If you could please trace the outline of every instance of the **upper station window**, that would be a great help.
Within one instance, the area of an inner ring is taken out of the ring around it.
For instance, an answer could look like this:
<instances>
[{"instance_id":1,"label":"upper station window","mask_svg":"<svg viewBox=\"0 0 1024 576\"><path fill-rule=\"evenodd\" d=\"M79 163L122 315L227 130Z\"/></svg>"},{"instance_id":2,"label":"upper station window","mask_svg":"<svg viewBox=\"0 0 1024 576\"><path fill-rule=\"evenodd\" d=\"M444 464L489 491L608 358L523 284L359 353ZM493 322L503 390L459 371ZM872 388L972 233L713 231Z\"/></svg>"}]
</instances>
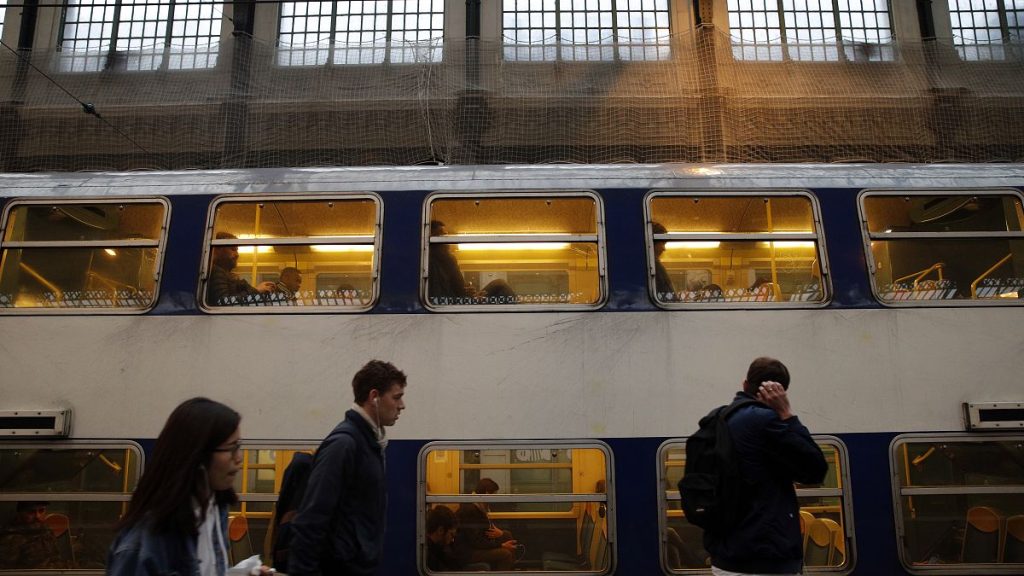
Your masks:
<instances>
[{"instance_id":1,"label":"upper station window","mask_svg":"<svg viewBox=\"0 0 1024 576\"><path fill-rule=\"evenodd\" d=\"M522 442L495 444L461 442L429 444L420 451L419 484L426 491L419 494L418 558L422 573L479 571L605 574L612 566L615 519L611 480L612 462L608 446L595 442ZM454 538L455 555L443 553L446 534Z\"/></svg>"},{"instance_id":2,"label":"upper station window","mask_svg":"<svg viewBox=\"0 0 1024 576\"><path fill-rule=\"evenodd\" d=\"M647 199L649 272L650 290L656 303L662 307L794 305L821 304L827 300L826 267L822 264L824 253L818 216L810 195L803 193L682 193L667 191L651 193Z\"/></svg>"},{"instance_id":3,"label":"upper station window","mask_svg":"<svg viewBox=\"0 0 1024 576\"><path fill-rule=\"evenodd\" d=\"M167 69L204 69L216 66L223 13L218 3L205 0L69 0L63 12L58 48L62 52L61 69L69 72L100 71L116 65L133 71ZM114 61L115 55L126 55L123 61Z\"/></svg>"},{"instance_id":4,"label":"upper station window","mask_svg":"<svg viewBox=\"0 0 1024 576\"><path fill-rule=\"evenodd\" d=\"M0 573L10 570L23 575L26 570L103 569L120 520L142 471L142 452L137 444L126 442L95 442L27 443L22 441L0 443L0 521L5 526L0 532Z\"/></svg>"},{"instance_id":5,"label":"upper station window","mask_svg":"<svg viewBox=\"0 0 1024 576\"><path fill-rule=\"evenodd\" d=\"M440 62L442 57L441 41L444 30L444 0L364 0L358 1L337 0L325 1L281 2L278 41L279 47L278 64L284 66L308 66L328 64L355 64Z\"/></svg>"},{"instance_id":6,"label":"upper station window","mask_svg":"<svg viewBox=\"0 0 1024 576\"><path fill-rule=\"evenodd\" d=\"M504 311L532 306L547 309L565 307L598 307L604 299L604 265L601 204L595 194L584 192L552 192L530 194L516 193L478 197L471 195L436 194L429 199L424 232L423 289L428 307L436 309L487 305Z\"/></svg>"},{"instance_id":7,"label":"upper station window","mask_svg":"<svg viewBox=\"0 0 1024 576\"><path fill-rule=\"evenodd\" d=\"M1021 226L1024 221L1021 195L1010 191L893 191L866 192L860 200L875 295L883 302L895 305L927 300L930 304L975 302L1021 304L1024 294L1024 233Z\"/></svg>"},{"instance_id":8,"label":"upper station window","mask_svg":"<svg viewBox=\"0 0 1024 576\"><path fill-rule=\"evenodd\" d=\"M1024 39L1024 0L988 0L984 2L977 0L948 0L954 42L964 60L1001 60L1007 58L1009 51L1015 49L1019 51L1020 42Z\"/></svg>"},{"instance_id":9,"label":"upper station window","mask_svg":"<svg viewBox=\"0 0 1024 576\"><path fill-rule=\"evenodd\" d=\"M881 61L892 60L894 56L891 45L893 39L888 0L728 0L729 26L733 41L733 51L735 58L743 60L764 60L837 61L841 59L856 61Z\"/></svg>"},{"instance_id":10,"label":"upper station window","mask_svg":"<svg viewBox=\"0 0 1024 576\"><path fill-rule=\"evenodd\" d=\"M898 483L894 486L899 542L899 556L906 569L915 574L948 573L954 568L964 573L1020 574L1024 569L1024 435L1003 436L951 434L947 435L909 435L897 437L891 444L891 467Z\"/></svg>"},{"instance_id":11,"label":"upper station window","mask_svg":"<svg viewBox=\"0 0 1024 576\"><path fill-rule=\"evenodd\" d=\"M823 452L829 468L824 482L819 486L796 485L797 500L800 507L800 525L804 540L804 559L806 567L814 567L814 571L849 572L853 566L852 505L847 491L849 484L849 469L845 446L838 439L827 436L814 436ZM661 563L667 574L683 574L691 572L706 573L711 559L703 546L703 530L687 521L683 511L677 486L684 473L686 461L685 439L673 439L664 442L659 450L659 515Z\"/></svg>"},{"instance_id":12,"label":"upper station window","mask_svg":"<svg viewBox=\"0 0 1024 576\"><path fill-rule=\"evenodd\" d=\"M6 210L2 235L0 271L0 309L34 311L57 309L124 311L144 311L153 306L156 298L160 266L169 210L166 201L155 199L121 199L117 200L71 201L13 201Z\"/></svg>"},{"instance_id":13,"label":"upper station window","mask_svg":"<svg viewBox=\"0 0 1024 576\"><path fill-rule=\"evenodd\" d=\"M503 0L503 13L504 55L506 60L529 61L570 60L575 61L628 60L663 60L670 56L669 0L553 0L541 2L537 0Z\"/></svg>"},{"instance_id":14,"label":"upper station window","mask_svg":"<svg viewBox=\"0 0 1024 576\"><path fill-rule=\"evenodd\" d=\"M299 199L272 197L221 198L214 203L206 262L200 292L204 306L221 311L254 311L256 307L272 310L298 312L329 311L357 312L369 309L375 301L380 240L380 201L374 194Z\"/></svg>"}]
</instances>

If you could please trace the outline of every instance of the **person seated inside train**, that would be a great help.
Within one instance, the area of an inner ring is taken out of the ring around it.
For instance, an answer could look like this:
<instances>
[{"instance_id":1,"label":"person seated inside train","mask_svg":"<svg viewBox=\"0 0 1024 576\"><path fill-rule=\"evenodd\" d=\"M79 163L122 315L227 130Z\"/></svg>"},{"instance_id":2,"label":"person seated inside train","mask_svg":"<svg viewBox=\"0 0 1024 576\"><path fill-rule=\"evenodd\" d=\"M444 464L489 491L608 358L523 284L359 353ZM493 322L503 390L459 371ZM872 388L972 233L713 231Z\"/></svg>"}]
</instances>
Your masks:
<instances>
[{"instance_id":1,"label":"person seated inside train","mask_svg":"<svg viewBox=\"0 0 1024 576\"><path fill-rule=\"evenodd\" d=\"M0 530L0 569L49 569L70 568L61 556L55 535L44 521L47 515L48 502L26 501L17 503L14 517L8 525Z\"/></svg>"},{"instance_id":2,"label":"person seated inside train","mask_svg":"<svg viewBox=\"0 0 1024 576\"><path fill-rule=\"evenodd\" d=\"M461 570L463 565L458 559L453 548L458 523L454 512L446 506L439 505L429 511L426 521L427 555L426 563L429 570L434 571L456 571Z\"/></svg>"},{"instance_id":3,"label":"person seated inside train","mask_svg":"<svg viewBox=\"0 0 1024 576\"><path fill-rule=\"evenodd\" d=\"M275 291L279 298L289 301L296 301L302 282L302 275L298 268L294 267L286 267L281 270L278 280L274 285Z\"/></svg>"},{"instance_id":4,"label":"person seated inside train","mask_svg":"<svg viewBox=\"0 0 1024 576\"><path fill-rule=\"evenodd\" d=\"M489 515L489 506L481 501L476 503L461 503L456 513L458 524L455 547L459 561L464 564L487 563L492 570L503 571L512 570L515 560L515 553L518 544L509 531L498 528L491 521ZM493 479L484 477L480 479L473 493L483 495L496 494L500 488Z\"/></svg>"},{"instance_id":5,"label":"person seated inside train","mask_svg":"<svg viewBox=\"0 0 1024 576\"><path fill-rule=\"evenodd\" d=\"M707 284L700 288L697 299L701 301L721 301L723 298L723 289L717 284L713 283L711 284Z\"/></svg>"},{"instance_id":6,"label":"person seated inside train","mask_svg":"<svg viewBox=\"0 0 1024 576\"><path fill-rule=\"evenodd\" d=\"M486 303L510 303L515 301L516 293L504 279L495 279L479 291L466 282L457 259L453 253L449 244L431 243L428 252L428 296L437 303L463 303L467 304ZM431 220L431 237L446 235L447 231L445 224L438 220Z\"/></svg>"},{"instance_id":7,"label":"person seated inside train","mask_svg":"<svg viewBox=\"0 0 1024 576\"><path fill-rule=\"evenodd\" d=\"M666 249L667 242L660 240L653 241L655 260L655 285L656 297L660 300L672 300L675 296L675 290L671 278L661 261L661 258ZM663 225L658 222L654 221L651 224L652 234L666 234L667 230Z\"/></svg>"},{"instance_id":8,"label":"person seated inside train","mask_svg":"<svg viewBox=\"0 0 1024 576\"><path fill-rule=\"evenodd\" d=\"M210 305L227 305L259 303L264 301L265 297L274 291L275 287L273 282L261 282L254 287L246 280L241 278L233 272L237 265L239 254L238 246L214 246L211 252L211 264L206 293L206 302ZM235 235L225 232L218 232L215 239L238 239Z\"/></svg>"}]
</instances>

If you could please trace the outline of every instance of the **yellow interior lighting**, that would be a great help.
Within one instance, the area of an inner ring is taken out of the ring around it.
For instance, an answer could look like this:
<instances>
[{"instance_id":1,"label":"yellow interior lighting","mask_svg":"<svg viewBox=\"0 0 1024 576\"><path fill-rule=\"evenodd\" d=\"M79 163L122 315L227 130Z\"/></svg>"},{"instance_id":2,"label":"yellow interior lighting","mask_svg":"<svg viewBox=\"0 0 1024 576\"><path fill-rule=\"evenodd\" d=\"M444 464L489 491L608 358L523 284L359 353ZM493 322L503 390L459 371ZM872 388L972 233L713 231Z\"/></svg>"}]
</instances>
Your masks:
<instances>
[{"instance_id":1,"label":"yellow interior lighting","mask_svg":"<svg viewBox=\"0 0 1024 576\"><path fill-rule=\"evenodd\" d=\"M815 241L775 241L773 242L763 242L758 244L763 247L768 247L770 246L778 249L793 248L815 248Z\"/></svg>"},{"instance_id":2,"label":"yellow interior lighting","mask_svg":"<svg viewBox=\"0 0 1024 576\"><path fill-rule=\"evenodd\" d=\"M110 256L115 257L117 256L117 252L113 249L108 248L103 250L105 253Z\"/></svg>"},{"instance_id":3,"label":"yellow interior lighting","mask_svg":"<svg viewBox=\"0 0 1024 576\"><path fill-rule=\"evenodd\" d=\"M373 252L375 246L371 245L364 245L355 244L351 245L311 245L311 250L315 252L332 253L357 252Z\"/></svg>"},{"instance_id":4,"label":"yellow interior lighting","mask_svg":"<svg viewBox=\"0 0 1024 576\"><path fill-rule=\"evenodd\" d=\"M532 243L477 243L457 244L458 251L489 251L542 250L561 250L569 247L571 243L565 242L536 242Z\"/></svg>"},{"instance_id":5,"label":"yellow interior lighting","mask_svg":"<svg viewBox=\"0 0 1024 576\"><path fill-rule=\"evenodd\" d=\"M671 241L666 243L666 249L670 250L677 249L712 249L719 248L721 243L718 241Z\"/></svg>"},{"instance_id":6,"label":"yellow interior lighting","mask_svg":"<svg viewBox=\"0 0 1024 576\"><path fill-rule=\"evenodd\" d=\"M275 252L273 246L237 246L239 254L252 254L258 251L259 254Z\"/></svg>"}]
</instances>

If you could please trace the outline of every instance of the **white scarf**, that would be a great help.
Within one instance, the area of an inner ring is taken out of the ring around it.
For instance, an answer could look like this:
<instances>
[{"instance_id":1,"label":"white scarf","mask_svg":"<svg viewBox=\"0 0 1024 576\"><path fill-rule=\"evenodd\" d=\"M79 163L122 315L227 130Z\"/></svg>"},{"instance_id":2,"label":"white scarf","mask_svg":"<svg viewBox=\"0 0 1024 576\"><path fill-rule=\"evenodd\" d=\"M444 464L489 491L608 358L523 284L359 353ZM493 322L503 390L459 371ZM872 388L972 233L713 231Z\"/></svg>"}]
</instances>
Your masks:
<instances>
[{"instance_id":1,"label":"white scarf","mask_svg":"<svg viewBox=\"0 0 1024 576\"><path fill-rule=\"evenodd\" d=\"M228 564L228 558L221 525L220 512L212 496L207 505L206 513L202 523L198 526L197 557L201 576L224 576L225 572L218 570L217 554L221 560L220 565L226 571ZM193 509L197 522L202 511L198 505L194 505Z\"/></svg>"},{"instance_id":2,"label":"white scarf","mask_svg":"<svg viewBox=\"0 0 1024 576\"><path fill-rule=\"evenodd\" d=\"M382 451L387 448L388 441L385 435L384 427L380 427L359 404L353 403L352 408L354 410L358 413L370 424L376 435L378 443L380 446Z\"/></svg>"}]
</instances>

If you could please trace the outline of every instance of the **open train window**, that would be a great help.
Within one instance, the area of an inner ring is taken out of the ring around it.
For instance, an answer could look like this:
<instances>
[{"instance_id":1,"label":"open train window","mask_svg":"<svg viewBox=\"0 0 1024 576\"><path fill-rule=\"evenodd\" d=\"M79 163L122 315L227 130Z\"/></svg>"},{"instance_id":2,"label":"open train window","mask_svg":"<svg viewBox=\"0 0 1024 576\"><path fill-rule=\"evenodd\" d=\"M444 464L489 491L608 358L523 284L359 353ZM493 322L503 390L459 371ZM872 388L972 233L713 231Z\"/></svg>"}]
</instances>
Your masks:
<instances>
[{"instance_id":1,"label":"open train window","mask_svg":"<svg viewBox=\"0 0 1024 576\"><path fill-rule=\"evenodd\" d=\"M107 552L116 534L116 526L125 511L143 468L143 454L137 443L123 441L72 441L39 443L38 442L0 442L0 526L0 572L24 573L28 570L81 570L102 571L106 563Z\"/></svg>"},{"instance_id":2,"label":"open train window","mask_svg":"<svg viewBox=\"0 0 1024 576\"><path fill-rule=\"evenodd\" d=\"M221 197L212 204L199 298L205 310L219 312L362 312L372 307L377 298L382 209L379 197L369 193L347 195L294 197L269 196Z\"/></svg>"},{"instance_id":3,"label":"open train window","mask_svg":"<svg viewBox=\"0 0 1024 576\"><path fill-rule=\"evenodd\" d=\"M747 307L777 307L823 305L827 302L829 286L824 246L817 206L809 193L796 191L760 192L698 192L652 191L646 198L649 291L654 302L664 308Z\"/></svg>"},{"instance_id":4,"label":"open train window","mask_svg":"<svg viewBox=\"0 0 1024 576\"><path fill-rule=\"evenodd\" d=\"M813 435L824 454L830 470L821 486L796 486L797 499L800 506L801 531L804 537L804 565L814 572L848 573L854 568L855 556L852 510L849 494L849 468L846 447L838 438L825 435ZM661 564L666 574L706 573L710 566L710 559L703 546L703 530L687 522L682 509L677 486L684 473L686 460L685 439L669 439L658 450L659 474L658 502Z\"/></svg>"},{"instance_id":5,"label":"open train window","mask_svg":"<svg viewBox=\"0 0 1024 576\"><path fill-rule=\"evenodd\" d=\"M532 193L434 194L428 200L425 209L423 237L422 294L427 307L433 310L463 310L478 309L501 310L598 308L605 300L605 266L602 204L595 193L582 191Z\"/></svg>"},{"instance_id":6,"label":"open train window","mask_svg":"<svg viewBox=\"0 0 1024 576\"><path fill-rule=\"evenodd\" d=\"M91 313L99 311L110 313L140 313L152 308L156 301L167 226L170 211L168 201L160 198L104 199L14 200L5 208L0 243L0 311L8 313L28 312Z\"/></svg>"},{"instance_id":7,"label":"open train window","mask_svg":"<svg viewBox=\"0 0 1024 576\"><path fill-rule=\"evenodd\" d=\"M613 461L609 447L598 441L511 441L507 442L431 442L420 451L418 473L418 565L422 574L476 571L524 572L529 573L571 572L575 574L610 574L614 566L615 519L612 480Z\"/></svg>"},{"instance_id":8,"label":"open train window","mask_svg":"<svg viewBox=\"0 0 1024 576\"><path fill-rule=\"evenodd\" d=\"M229 515L229 536L228 549L231 565L235 564L255 554L261 554L266 565L278 560L270 557L273 534L279 530L282 520L289 521L300 503L294 500L294 492L288 493L292 500L280 500L285 482L294 482L284 474L298 453L308 454L311 467L311 456L317 448L317 443L299 442L279 442L273 443L241 442L242 466L235 478L234 488L240 502L230 508Z\"/></svg>"},{"instance_id":9,"label":"open train window","mask_svg":"<svg viewBox=\"0 0 1024 576\"><path fill-rule=\"evenodd\" d=\"M911 573L1018 574L1024 572L1024 435L983 435L960 433L956 434L909 434L896 437L890 447L899 554L903 566Z\"/></svg>"},{"instance_id":10,"label":"open train window","mask_svg":"<svg viewBox=\"0 0 1024 576\"><path fill-rule=\"evenodd\" d=\"M862 192L860 204L865 243L875 295L883 303L896 306L928 305L1024 304L1024 216L1021 193L1010 190L875 190Z\"/></svg>"}]
</instances>

